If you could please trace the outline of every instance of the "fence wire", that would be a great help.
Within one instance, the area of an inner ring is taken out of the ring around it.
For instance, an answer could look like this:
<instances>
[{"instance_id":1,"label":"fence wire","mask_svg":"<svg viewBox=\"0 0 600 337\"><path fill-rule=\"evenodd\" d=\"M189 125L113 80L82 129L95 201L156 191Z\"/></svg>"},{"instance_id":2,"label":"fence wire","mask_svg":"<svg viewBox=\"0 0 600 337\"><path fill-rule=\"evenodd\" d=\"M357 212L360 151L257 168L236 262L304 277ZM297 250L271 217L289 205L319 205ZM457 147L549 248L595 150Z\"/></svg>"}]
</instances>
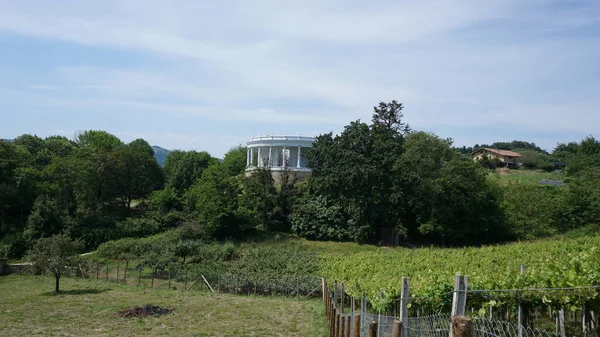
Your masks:
<instances>
[{"instance_id":1,"label":"fence wire","mask_svg":"<svg viewBox=\"0 0 600 337\"><path fill-rule=\"evenodd\" d=\"M491 320L484 317L480 317L473 320L473 335L476 337L559 337L562 335L551 332L548 332L543 330L533 329L525 327L521 327L521 333L519 333L519 325L510 322L495 320Z\"/></svg>"},{"instance_id":2,"label":"fence wire","mask_svg":"<svg viewBox=\"0 0 600 337\"><path fill-rule=\"evenodd\" d=\"M445 337L449 336L451 319L450 314L436 314L438 315L433 315L417 317L409 317L404 325L408 336L413 337Z\"/></svg>"}]
</instances>

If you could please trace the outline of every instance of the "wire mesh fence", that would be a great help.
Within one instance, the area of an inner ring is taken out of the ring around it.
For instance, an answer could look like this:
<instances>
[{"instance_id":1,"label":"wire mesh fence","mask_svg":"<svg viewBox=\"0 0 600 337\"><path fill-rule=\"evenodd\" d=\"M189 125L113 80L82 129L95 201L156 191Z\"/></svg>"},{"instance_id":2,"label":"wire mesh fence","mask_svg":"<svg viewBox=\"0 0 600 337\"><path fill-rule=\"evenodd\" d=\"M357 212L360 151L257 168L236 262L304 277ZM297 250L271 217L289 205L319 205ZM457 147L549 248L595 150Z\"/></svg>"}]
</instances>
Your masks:
<instances>
[{"instance_id":1,"label":"wire mesh fence","mask_svg":"<svg viewBox=\"0 0 600 337\"><path fill-rule=\"evenodd\" d=\"M548 332L544 330L534 329L522 326L509 322L497 320L491 320L484 317L478 317L473 320L473 335L477 337L559 337L563 336L554 332Z\"/></svg>"},{"instance_id":2,"label":"wire mesh fence","mask_svg":"<svg viewBox=\"0 0 600 337\"><path fill-rule=\"evenodd\" d=\"M534 307L524 302L510 303L489 303L489 310L475 297L474 303L469 304L468 298L467 277L457 274L451 308L442 310L422 306L410 296L408 283L403 291L407 296L400 294L400 298L391 300L392 305L386 308L377 303L370 302L363 292L361 299L354 299L345 293L344 283L334 282L332 288L328 287L326 279L323 279L323 297L326 308L326 314L333 312L339 321L350 320L350 329L343 328L330 330L330 336L377 337L411 337L415 336L424 337L470 336L483 337L553 337L598 336L597 330L598 313L584 305L579 313L577 307L571 307L569 312L557 306ZM354 334L354 321L355 315L359 317L358 334ZM534 290L542 292L555 292L564 289L551 288ZM492 290L488 292L513 291L511 290ZM386 299L382 290L380 299ZM468 330L468 334L460 333ZM382 308L387 311L378 311ZM481 290L476 291L479 295Z\"/></svg>"}]
</instances>

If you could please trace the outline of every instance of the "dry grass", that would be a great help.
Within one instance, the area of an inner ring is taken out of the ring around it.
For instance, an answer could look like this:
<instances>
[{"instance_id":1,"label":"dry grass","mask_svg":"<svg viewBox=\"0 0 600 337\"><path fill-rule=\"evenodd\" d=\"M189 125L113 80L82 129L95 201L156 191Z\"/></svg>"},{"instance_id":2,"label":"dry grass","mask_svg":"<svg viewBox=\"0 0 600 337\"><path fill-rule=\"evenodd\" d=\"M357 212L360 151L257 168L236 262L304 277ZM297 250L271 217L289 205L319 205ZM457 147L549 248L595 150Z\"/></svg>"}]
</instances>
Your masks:
<instances>
[{"instance_id":1,"label":"dry grass","mask_svg":"<svg viewBox=\"0 0 600 337\"><path fill-rule=\"evenodd\" d=\"M320 300L299 300L276 297L254 297L214 294L197 291L187 292L163 289L152 289L95 280L66 278L60 281L63 292L57 295L52 293L54 280L48 277L41 277L12 275L0 277L0 336L190 336L325 336L325 321L322 314L323 308ZM122 318L115 315L123 309L149 304L175 309L172 314L142 318Z\"/></svg>"}]
</instances>

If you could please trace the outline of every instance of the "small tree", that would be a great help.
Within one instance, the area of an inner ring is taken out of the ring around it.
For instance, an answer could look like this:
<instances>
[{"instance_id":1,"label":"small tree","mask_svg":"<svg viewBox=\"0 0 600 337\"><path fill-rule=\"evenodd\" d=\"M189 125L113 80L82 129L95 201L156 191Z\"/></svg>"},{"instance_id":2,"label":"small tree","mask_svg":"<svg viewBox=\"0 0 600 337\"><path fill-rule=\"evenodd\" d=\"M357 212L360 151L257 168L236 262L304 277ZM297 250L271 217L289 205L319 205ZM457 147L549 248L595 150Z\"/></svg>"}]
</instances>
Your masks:
<instances>
[{"instance_id":1,"label":"small tree","mask_svg":"<svg viewBox=\"0 0 600 337\"><path fill-rule=\"evenodd\" d=\"M76 265L78 260L78 253L83 249L84 245L80 240L73 241L67 234L59 234L51 237L39 239L29 253L29 258L36 268L44 272L53 274L55 278L55 292L59 293L59 283L60 279L66 272L69 268Z\"/></svg>"}]
</instances>

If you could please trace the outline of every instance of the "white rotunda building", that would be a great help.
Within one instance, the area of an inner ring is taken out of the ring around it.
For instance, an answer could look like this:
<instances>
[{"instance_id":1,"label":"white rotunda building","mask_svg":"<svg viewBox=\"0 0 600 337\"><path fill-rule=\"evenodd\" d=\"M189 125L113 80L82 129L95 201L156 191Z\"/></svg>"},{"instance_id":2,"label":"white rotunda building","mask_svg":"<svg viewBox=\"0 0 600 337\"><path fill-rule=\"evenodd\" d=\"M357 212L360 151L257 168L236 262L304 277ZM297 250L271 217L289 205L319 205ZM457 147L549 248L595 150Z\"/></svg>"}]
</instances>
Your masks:
<instances>
[{"instance_id":1,"label":"white rotunda building","mask_svg":"<svg viewBox=\"0 0 600 337\"><path fill-rule=\"evenodd\" d=\"M266 167L270 169L276 182L280 180L281 172L286 171L293 175L300 180L311 175L311 170L307 166L307 160L304 154L307 149L311 148L316 138L312 137L294 136L263 135L250 138L247 142L247 165L246 172L249 174L258 168Z\"/></svg>"}]
</instances>

